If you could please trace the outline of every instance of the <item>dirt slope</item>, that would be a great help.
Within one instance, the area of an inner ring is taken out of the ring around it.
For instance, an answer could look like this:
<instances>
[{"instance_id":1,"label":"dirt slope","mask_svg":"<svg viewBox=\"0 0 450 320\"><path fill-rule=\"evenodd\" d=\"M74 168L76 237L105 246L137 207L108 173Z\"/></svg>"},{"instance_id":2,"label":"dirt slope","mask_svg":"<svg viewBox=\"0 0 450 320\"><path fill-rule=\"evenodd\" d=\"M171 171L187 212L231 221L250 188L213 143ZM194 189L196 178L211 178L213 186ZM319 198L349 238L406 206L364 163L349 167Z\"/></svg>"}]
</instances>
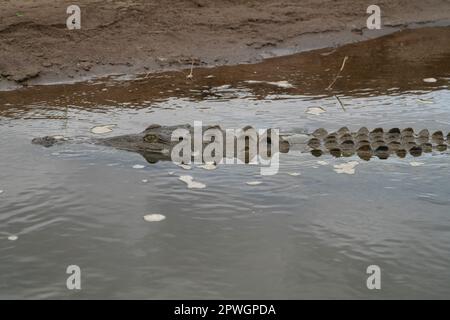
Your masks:
<instances>
[{"instance_id":1,"label":"dirt slope","mask_svg":"<svg viewBox=\"0 0 450 320\"><path fill-rule=\"evenodd\" d=\"M426 22L450 19L450 0L381 0L376 3L381 7L384 28L378 33L362 33L367 18L366 9L374 1L342 0L338 1L328 0L279 1L259 0L179 0L151 1L79 0L75 1L51 0L2 0L0 15L0 82L17 83L48 83L54 81L78 80L89 77L118 73L134 74L189 67L192 63L207 66L253 62L265 57L284 54L324 46L337 45L351 41L364 39L390 30L389 26L402 26L415 22ZM66 6L77 3L82 11L82 29L70 31L66 28Z\"/></svg>"}]
</instances>

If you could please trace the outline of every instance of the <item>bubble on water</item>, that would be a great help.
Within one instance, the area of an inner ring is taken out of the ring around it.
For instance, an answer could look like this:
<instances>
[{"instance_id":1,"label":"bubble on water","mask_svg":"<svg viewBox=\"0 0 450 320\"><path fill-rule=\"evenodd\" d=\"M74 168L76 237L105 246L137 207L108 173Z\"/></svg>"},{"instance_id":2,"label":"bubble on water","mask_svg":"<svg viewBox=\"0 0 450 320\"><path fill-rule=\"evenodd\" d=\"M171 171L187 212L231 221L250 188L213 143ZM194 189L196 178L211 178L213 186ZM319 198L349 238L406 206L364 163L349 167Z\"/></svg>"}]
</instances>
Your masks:
<instances>
[{"instance_id":1,"label":"bubble on water","mask_svg":"<svg viewBox=\"0 0 450 320\"><path fill-rule=\"evenodd\" d=\"M326 112L326 110L324 108L320 107L308 107L306 111L307 114L315 115L319 115Z\"/></svg>"},{"instance_id":2,"label":"bubble on water","mask_svg":"<svg viewBox=\"0 0 450 320\"><path fill-rule=\"evenodd\" d=\"M184 182L186 183L188 188L191 189L202 189L206 187L206 185L200 182L196 181L194 181L192 176L186 175L184 175L179 177L179 180Z\"/></svg>"},{"instance_id":3,"label":"bubble on water","mask_svg":"<svg viewBox=\"0 0 450 320\"><path fill-rule=\"evenodd\" d=\"M110 125L96 126L90 129L91 133L98 134L103 134L108 133L114 131L112 130L116 125L114 124L112 125Z\"/></svg>"},{"instance_id":4,"label":"bubble on water","mask_svg":"<svg viewBox=\"0 0 450 320\"><path fill-rule=\"evenodd\" d=\"M342 173L347 174L355 174L355 167L360 163L356 161L350 161L350 162L342 164L336 165L334 165L334 171L340 174Z\"/></svg>"},{"instance_id":5,"label":"bubble on water","mask_svg":"<svg viewBox=\"0 0 450 320\"><path fill-rule=\"evenodd\" d=\"M141 180L143 183L147 183L148 181L148 179L143 179Z\"/></svg>"},{"instance_id":6,"label":"bubble on water","mask_svg":"<svg viewBox=\"0 0 450 320\"><path fill-rule=\"evenodd\" d=\"M414 167L421 166L425 164L423 162L419 162L413 161L414 162L410 162L410 165Z\"/></svg>"},{"instance_id":7,"label":"bubble on water","mask_svg":"<svg viewBox=\"0 0 450 320\"><path fill-rule=\"evenodd\" d=\"M260 181L249 181L245 183L248 185L253 186L254 186L262 184L262 182Z\"/></svg>"},{"instance_id":8,"label":"bubble on water","mask_svg":"<svg viewBox=\"0 0 450 320\"><path fill-rule=\"evenodd\" d=\"M144 220L148 222L158 222L166 219L166 217L164 215L160 214L148 214L143 217Z\"/></svg>"},{"instance_id":9,"label":"bubble on water","mask_svg":"<svg viewBox=\"0 0 450 320\"><path fill-rule=\"evenodd\" d=\"M142 169L146 167L143 165L135 164L137 165L133 165L132 168L135 169Z\"/></svg>"},{"instance_id":10,"label":"bubble on water","mask_svg":"<svg viewBox=\"0 0 450 320\"><path fill-rule=\"evenodd\" d=\"M8 240L13 241L14 241L18 240L18 236L14 235L10 235L9 237L8 235Z\"/></svg>"}]
</instances>

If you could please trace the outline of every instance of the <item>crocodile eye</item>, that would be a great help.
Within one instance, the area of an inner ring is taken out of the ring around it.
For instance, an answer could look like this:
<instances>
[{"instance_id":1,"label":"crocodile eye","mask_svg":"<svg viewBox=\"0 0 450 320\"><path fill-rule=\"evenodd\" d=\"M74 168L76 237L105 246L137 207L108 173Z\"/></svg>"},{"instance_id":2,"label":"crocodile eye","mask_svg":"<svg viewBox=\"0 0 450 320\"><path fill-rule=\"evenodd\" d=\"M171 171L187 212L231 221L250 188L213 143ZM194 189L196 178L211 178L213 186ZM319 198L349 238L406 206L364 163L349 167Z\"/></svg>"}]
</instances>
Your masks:
<instances>
[{"instance_id":1,"label":"crocodile eye","mask_svg":"<svg viewBox=\"0 0 450 320\"><path fill-rule=\"evenodd\" d=\"M145 142L154 143L159 141L159 135L154 133L150 133L146 135L145 134L144 140Z\"/></svg>"}]
</instances>

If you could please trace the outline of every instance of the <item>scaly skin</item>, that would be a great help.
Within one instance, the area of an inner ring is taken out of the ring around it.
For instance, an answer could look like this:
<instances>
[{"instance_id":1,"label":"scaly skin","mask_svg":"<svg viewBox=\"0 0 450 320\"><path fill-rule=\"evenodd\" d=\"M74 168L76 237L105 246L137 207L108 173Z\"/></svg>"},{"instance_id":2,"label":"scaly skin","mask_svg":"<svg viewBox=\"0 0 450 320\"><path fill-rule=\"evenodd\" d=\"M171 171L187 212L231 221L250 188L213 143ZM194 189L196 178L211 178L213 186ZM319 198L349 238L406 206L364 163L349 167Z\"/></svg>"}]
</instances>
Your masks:
<instances>
[{"instance_id":1,"label":"scaly skin","mask_svg":"<svg viewBox=\"0 0 450 320\"><path fill-rule=\"evenodd\" d=\"M288 152L290 148L299 149L303 152L309 152L315 156L320 156L324 154L330 154L336 157L358 155L361 159L368 160L374 156L384 160L393 155L403 158L409 153L416 157L426 153L435 151L445 152L450 144L450 133L446 135L441 131L437 131L431 134L425 129L415 134L412 128L401 129L395 128L385 131L381 128L377 128L371 131L364 127L355 132L351 132L348 128L344 127L335 132L329 133L323 128L315 130L312 134L296 135L283 135L279 137L279 150L283 153ZM109 146L122 150L140 153L150 164L159 160L170 160L172 148L180 142L171 140L172 132L177 129L186 129L193 138L194 128L186 123L186 125L168 126L152 125L140 133L107 138L93 139L89 141L94 144ZM48 136L46 137L33 139L32 143L47 147L67 141ZM218 129L225 135L225 131L218 126L206 126L202 128L203 132L210 128ZM210 142L204 142L204 148ZM224 155L226 151L226 145L224 144ZM236 156L237 152L235 145L234 153ZM243 130L251 128L246 126Z\"/></svg>"},{"instance_id":2,"label":"scaly skin","mask_svg":"<svg viewBox=\"0 0 450 320\"><path fill-rule=\"evenodd\" d=\"M386 159L390 156L395 155L403 159L408 153L415 157L421 156L424 153L429 153L434 151L443 152L447 150L450 143L450 133L445 136L442 131L437 131L431 134L425 129L415 134L412 128L401 129L395 128L385 131L381 128L377 128L371 131L364 127L355 132L351 132L348 128L344 127L335 132L329 133L323 128L318 129L309 135L294 137L285 137L293 148L297 143L302 151L309 152L318 157L324 154L330 154L336 157L357 155L364 160L368 160L374 156L382 159Z\"/></svg>"}]
</instances>

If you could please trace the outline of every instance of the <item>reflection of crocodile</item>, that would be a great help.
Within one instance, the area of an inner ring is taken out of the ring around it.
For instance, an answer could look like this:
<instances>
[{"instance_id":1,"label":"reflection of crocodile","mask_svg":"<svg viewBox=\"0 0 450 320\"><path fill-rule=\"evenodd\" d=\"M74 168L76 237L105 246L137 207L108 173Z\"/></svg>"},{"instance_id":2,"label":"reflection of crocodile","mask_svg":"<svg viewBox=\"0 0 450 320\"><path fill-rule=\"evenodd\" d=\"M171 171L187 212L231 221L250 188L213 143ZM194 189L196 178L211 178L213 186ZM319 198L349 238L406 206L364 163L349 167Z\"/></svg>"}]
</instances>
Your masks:
<instances>
[{"instance_id":1,"label":"reflection of crocodile","mask_svg":"<svg viewBox=\"0 0 450 320\"><path fill-rule=\"evenodd\" d=\"M328 153L336 157L358 155L361 159L368 160L374 156L384 160L394 154L402 158L409 153L414 157L433 151L445 152L450 144L450 133L445 136L442 131L437 131L432 134L426 129L415 134L412 128L401 129L395 128L385 131L381 128L377 128L371 131L364 127L355 132L351 132L348 128L344 127L335 132L329 133L323 128L317 129L311 134L280 135L279 140L279 150L283 153L288 152L290 148L297 149L303 152L309 152L315 156L319 156ZM141 133L89 140L91 143L113 147L122 150L136 152L144 156L147 161L151 163L161 160L170 160L171 151L174 146L178 144L179 140L171 141L172 133L177 129L185 129L193 136L195 128L189 125L168 126L152 125ZM55 137L48 136L46 137L33 139L32 143L48 147L68 140ZM203 132L208 129L214 128L219 129L222 134L226 132L218 126L208 126L202 128ZM274 137L272 132L267 140L269 151L271 146L271 141ZM204 147L211 142L203 142ZM246 130L252 127L246 127L242 130Z\"/></svg>"}]
</instances>

